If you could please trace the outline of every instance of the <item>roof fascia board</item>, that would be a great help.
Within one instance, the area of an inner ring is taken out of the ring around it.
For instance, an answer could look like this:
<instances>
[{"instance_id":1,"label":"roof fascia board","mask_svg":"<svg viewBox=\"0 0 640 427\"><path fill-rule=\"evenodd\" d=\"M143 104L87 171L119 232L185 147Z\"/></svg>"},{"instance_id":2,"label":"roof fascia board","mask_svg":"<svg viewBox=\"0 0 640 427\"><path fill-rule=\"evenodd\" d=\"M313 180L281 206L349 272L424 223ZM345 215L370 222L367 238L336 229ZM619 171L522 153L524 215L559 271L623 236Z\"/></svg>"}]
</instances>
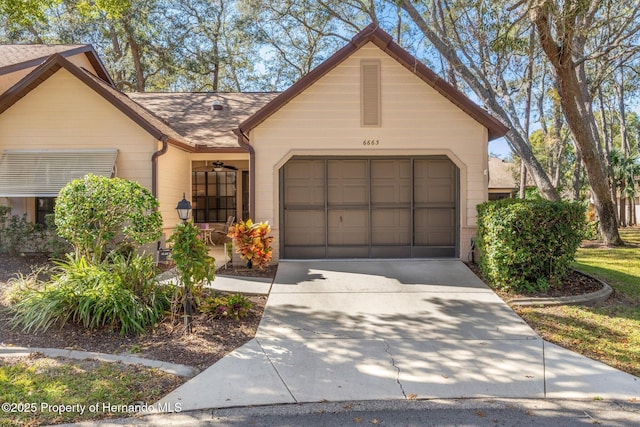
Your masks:
<instances>
[{"instance_id":1,"label":"roof fascia board","mask_svg":"<svg viewBox=\"0 0 640 427\"><path fill-rule=\"evenodd\" d=\"M374 24L370 24L353 38L350 42L259 110L239 125L240 132L246 135L253 129L277 111L287 103L345 60L352 54L367 43L372 42L410 71L431 86L474 119L487 128L490 140L504 136L510 130L498 120L480 107L459 91L441 78L399 45L395 43L390 35Z\"/></svg>"},{"instance_id":2,"label":"roof fascia board","mask_svg":"<svg viewBox=\"0 0 640 427\"><path fill-rule=\"evenodd\" d=\"M86 45L90 48L85 53L93 67L96 71L98 77L99 77L113 87L116 88L116 85L97 53L94 49L92 45Z\"/></svg>"}]
</instances>

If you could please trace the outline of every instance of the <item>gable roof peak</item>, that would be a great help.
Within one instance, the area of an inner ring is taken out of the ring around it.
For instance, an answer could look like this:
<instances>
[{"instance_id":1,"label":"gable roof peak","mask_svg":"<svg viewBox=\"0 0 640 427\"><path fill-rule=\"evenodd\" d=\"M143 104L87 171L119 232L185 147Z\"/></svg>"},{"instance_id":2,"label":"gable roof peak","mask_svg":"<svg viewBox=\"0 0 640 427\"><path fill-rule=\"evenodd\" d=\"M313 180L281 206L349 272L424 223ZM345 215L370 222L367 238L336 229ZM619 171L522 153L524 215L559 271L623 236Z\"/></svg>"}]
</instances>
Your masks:
<instances>
[{"instance_id":1,"label":"gable roof peak","mask_svg":"<svg viewBox=\"0 0 640 427\"><path fill-rule=\"evenodd\" d=\"M487 128L489 140L497 139L505 135L509 129L502 123L472 101L464 94L447 82L399 45L393 41L392 36L377 25L372 23L367 26L353 37L350 42L312 70L273 100L239 125L239 131L246 136L253 129L281 108L290 101L340 64L367 43L373 43L384 52L430 86L479 123Z\"/></svg>"}]
</instances>

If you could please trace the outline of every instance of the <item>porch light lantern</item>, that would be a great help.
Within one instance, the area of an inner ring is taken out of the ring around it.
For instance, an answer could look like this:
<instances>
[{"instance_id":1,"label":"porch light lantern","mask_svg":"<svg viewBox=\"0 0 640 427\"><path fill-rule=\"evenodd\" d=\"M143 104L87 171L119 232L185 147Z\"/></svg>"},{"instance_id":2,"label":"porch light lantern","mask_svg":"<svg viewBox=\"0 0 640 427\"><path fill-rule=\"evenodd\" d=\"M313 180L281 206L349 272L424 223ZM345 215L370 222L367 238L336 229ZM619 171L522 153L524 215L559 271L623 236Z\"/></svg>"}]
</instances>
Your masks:
<instances>
[{"instance_id":1,"label":"porch light lantern","mask_svg":"<svg viewBox=\"0 0 640 427\"><path fill-rule=\"evenodd\" d=\"M190 211L192 210L192 206L190 202L186 199L186 193L183 193L183 198L182 200L178 202L178 204L176 208L179 218L184 222L185 222L189 219Z\"/></svg>"}]
</instances>

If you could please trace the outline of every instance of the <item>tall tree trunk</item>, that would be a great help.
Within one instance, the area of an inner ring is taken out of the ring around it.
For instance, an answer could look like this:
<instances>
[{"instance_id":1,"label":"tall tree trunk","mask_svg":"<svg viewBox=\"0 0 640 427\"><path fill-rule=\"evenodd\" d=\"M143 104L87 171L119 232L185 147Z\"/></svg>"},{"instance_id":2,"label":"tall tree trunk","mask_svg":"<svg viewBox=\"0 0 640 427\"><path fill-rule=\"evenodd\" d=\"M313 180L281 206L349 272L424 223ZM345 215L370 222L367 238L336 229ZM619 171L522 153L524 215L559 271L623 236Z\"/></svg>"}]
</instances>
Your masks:
<instances>
[{"instance_id":1,"label":"tall tree trunk","mask_svg":"<svg viewBox=\"0 0 640 427\"><path fill-rule=\"evenodd\" d=\"M614 178L613 167L610 158L611 149L612 147L606 115L606 111L604 102L604 98L601 87L598 87L598 98L600 106L601 118L601 124L604 140L603 144L604 150L604 155L610 180L610 196L615 209L617 212L617 184Z\"/></svg>"},{"instance_id":2,"label":"tall tree trunk","mask_svg":"<svg viewBox=\"0 0 640 427\"><path fill-rule=\"evenodd\" d=\"M531 29L529 43L529 61L527 69L527 81L524 129L526 135L529 136L532 96L532 92L534 68L534 57L535 35L534 28ZM524 161L521 161L520 197L521 199L525 199L526 197L527 169Z\"/></svg>"},{"instance_id":3,"label":"tall tree trunk","mask_svg":"<svg viewBox=\"0 0 640 427\"><path fill-rule=\"evenodd\" d=\"M621 145L626 155L630 155L631 149L629 141L627 128L625 102L624 103L625 91L624 86L625 82L624 77L624 70L622 64L620 67L621 79L618 93L619 97L618 99L620 119L620 125Z\"/></svg>"},{"instance_id":4,"label":"tall tree trunk","mask_svg":"<svg viewBox=\"0 0 640 427\"><path fill-rule=\"evenodd\" d=\"M573 177L573 200L580 200L580 193L582 185L582 159L579 150L576 150L576 157L574 170Z\"/></svg>"},{"instance_id":5,"label":"tall tree trunk","mask_svg":"<svg viewBox=\"0 0 640 427\"><path fill-rule=\"evenodd\" d=\"M624 195L625 187L624 182L620 187L620 194L619 215L619 224L622 228L627 226L626 219L626 196Z\"/></svg>"},{"instance_id":6,"label":"tall tree trunk","mask_svg":"<svg viewBox=\"0 0 640 427\"><path fill-rule=\"evenodd\" d=\"M422 33L445 58L491 112L510 128L509 132L504 136L510 145L525 164L542 195L549 200L561 200L557 190L552 184L544 169L535 157L527 137L524 133L517 130L518 126L514 125L513 119L498 101L498 97L491 87L483 84L460 59L451 45L445 43L439 35L435 32L431 28L414 6L411 0L403 0L401 6L405 10Z\"/></svg>"},{"instance_id":7,"label":"tall tree trunk","mask_svg":"<svg viewBox=\"0 0 640 427\"><path fill-rule=\"evenodd\" d=\"M527 174L527 170L524 161L521 161L520 182L519 195L520 199L526 199L526 194Z\"/></svg>"},{"instance_id":8,"label":"tall tree trunk","mask_svg":"<svg viewBox=\"0 0 640 427\"><path fill-rule=\"evenodd\" d=\"M623 242L619 235L614 206L610 198L608 179L597 145L598 137L594 134L595 126L595 121L592 111L589 110L584 88L580 85L576 65L573 59L573 50L574 37L565 35L562 46L554 40L549 20L548 4L542 2L532 10L532 17L537 29L543 50L553 66L556 72L561 103L567 123L572 132L577 146L581 153L593 195L595 208L599 218L600 231L606 245L622 245Z\"/></svg>"},{"instance_id":9,"label":"tall tree trunk","mask_svg":"<svg viewBox=\"0 0 640 427\"><path fill-rule=\"evenodd\" d=\"M135 90L138 92L144 92L146 85L146 79L142 63L141 53L139 44L136 40L133 29L128 17L123 17L123 25L129 47L131 52L136 78Z\"/></svg>"}]
</instances>

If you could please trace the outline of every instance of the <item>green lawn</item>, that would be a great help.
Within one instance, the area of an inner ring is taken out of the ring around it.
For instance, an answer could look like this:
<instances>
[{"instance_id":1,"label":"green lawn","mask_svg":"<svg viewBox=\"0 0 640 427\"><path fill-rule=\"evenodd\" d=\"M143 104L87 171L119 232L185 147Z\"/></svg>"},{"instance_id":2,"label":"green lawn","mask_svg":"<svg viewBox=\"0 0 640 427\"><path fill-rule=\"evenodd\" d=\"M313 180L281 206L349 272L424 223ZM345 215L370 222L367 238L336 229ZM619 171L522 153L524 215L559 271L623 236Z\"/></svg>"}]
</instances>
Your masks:
<instances>
[{"instance_id":1,"label":"green lawn","mask_svg":"<svg viewBox=\"0 0 640 427\"><path fill-rule=\"evenodd\" d=\"M146 402L149 406L185 380L154 369L88 360L83 361L42 357L16 359L0 359L0 426L32 426L73 422L114 417L125 417L133 415L129 410L135 402Z\"/></svg>"},{"instance_id":2,"label":"green lawn","mask_svg":"<svg viewBox=\"0 0 640 427\"><path fill-rule=\"evenodd\" d=\"M606 281L614 290L612 297L605 303L595 307L581 306L566 306L539 308L518 308L517 312L547 340L640 377L640 228L620 229L621 236L629 246L619 248L593 247L579 248L574 267Z\"/></svg>"}]
</instances>

